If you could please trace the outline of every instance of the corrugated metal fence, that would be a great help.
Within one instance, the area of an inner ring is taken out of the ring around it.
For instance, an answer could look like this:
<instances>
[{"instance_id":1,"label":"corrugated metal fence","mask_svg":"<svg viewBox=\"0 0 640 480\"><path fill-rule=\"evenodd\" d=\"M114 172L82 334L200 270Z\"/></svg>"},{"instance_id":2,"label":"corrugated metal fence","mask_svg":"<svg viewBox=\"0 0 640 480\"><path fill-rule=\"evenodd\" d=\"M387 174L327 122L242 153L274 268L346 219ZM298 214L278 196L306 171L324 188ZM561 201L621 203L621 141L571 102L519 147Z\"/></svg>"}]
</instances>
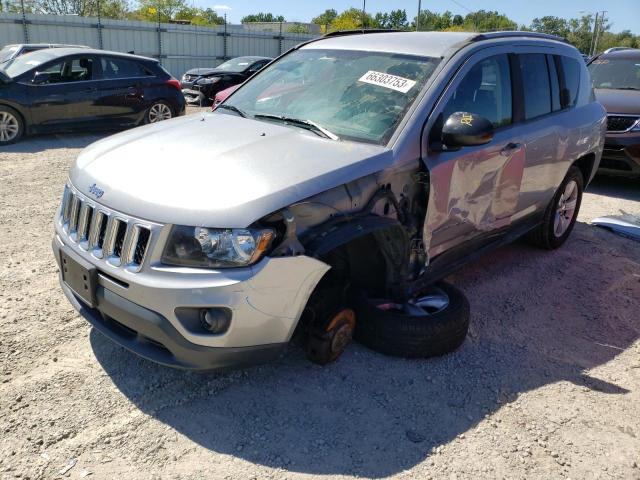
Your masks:
<instances>
[{"instance_id":1,"label":"corrugated metal fence","mask_svg":"<svg viewBox=\"0 0 640 480\"><path fill-rule=\"evenodd\" d=\"M246 55L254 55L274 57L299 43L315 37L314 35L248 30L239 25L228 24L215 27L209 27L104 19L74 16L22 14L0 13L0 47L14 43L59 43L85 45L101 49L134 53L145 56L159 58L164 67L178 78L189 68L217 66L226 59Z\"/></svg>"}]
</instances>

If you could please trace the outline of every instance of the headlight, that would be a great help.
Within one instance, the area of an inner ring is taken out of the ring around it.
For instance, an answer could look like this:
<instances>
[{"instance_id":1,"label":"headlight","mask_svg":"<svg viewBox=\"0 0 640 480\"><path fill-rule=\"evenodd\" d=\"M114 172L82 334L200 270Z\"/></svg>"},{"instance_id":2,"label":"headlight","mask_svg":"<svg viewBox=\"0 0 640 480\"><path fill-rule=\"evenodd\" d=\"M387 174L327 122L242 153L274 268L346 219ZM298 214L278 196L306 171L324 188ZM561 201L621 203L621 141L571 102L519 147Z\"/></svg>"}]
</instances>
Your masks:
<instances>
[{"instance_id":1,"label":"headlight","mask_svg":"<svg viewBox=\"0 0 640 480\"><path fill-rule=\"evenodd\" d=\"M213 77L209 78L205 78L201 79L198 81L197 82L198 85L205 85L217 83L220 79L220 77Z\"/></svg>"},{"instance_id":2,"label":"headlight","mask_svg":"<svg viewBox=\"0 0 640 480\"><path fill-rule=\"evenodd\" d=\"M273 230L267 229L219 229L199 227L174 226L172 230L163 253L162 262L166 264L184 266L219 268L226 268L248 266L258 261L270 246L274 236Z\"/></svg>"}]
</instances>

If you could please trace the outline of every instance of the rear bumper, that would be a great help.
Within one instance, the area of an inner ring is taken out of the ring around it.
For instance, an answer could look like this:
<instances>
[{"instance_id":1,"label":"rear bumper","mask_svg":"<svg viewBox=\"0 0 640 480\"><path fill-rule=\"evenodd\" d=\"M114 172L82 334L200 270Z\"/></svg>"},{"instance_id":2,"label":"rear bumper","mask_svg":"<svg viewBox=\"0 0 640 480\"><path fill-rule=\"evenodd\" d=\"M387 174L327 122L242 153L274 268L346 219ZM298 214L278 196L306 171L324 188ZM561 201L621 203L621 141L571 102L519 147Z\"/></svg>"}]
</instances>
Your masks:
<instances>
[{"instance_id":1,"label":"rear bumper","mask_svg":"<svg viewBox=\"0 0 640 480\"><path fill-rule=\"evenodd\" d=\"M606 136L605 145L598 173L602 174L620 176L640 176L640 132L629 132L621 134L609 134Z\"/></svg>"},{"instance_id":2,"label":"rear bumper","mask_svg":"<svg viewBox=\"0 0 640 480\"><path fill-rule=\"evenodd\" d=\"M96 293L97 307L92 309L78 298L60 279L62 289L70 303L95 329L116 343L130 351L151 361L167 366L191 370L215 370L245 367L268 362L277 358L284 353L287 343L234 348L219 348L202 346L189 342L161 315L134 303L98 285Z\"/></svg>"}]
</instances>

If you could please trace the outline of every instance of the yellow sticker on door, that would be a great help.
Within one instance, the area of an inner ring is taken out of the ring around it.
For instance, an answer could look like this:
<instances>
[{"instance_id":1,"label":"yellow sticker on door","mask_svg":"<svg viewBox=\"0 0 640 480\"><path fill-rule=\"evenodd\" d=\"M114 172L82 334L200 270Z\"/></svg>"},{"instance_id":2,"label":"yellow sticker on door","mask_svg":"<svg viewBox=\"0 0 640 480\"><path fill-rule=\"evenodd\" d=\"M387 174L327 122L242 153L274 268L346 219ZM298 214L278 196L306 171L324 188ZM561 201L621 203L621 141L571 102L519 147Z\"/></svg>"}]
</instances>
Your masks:
<instances>
[{"instance_id":1,"label":"yellow sticker on door","mask_svg":"<svg viewBox=\"0 0 640 480\"><path fill-rule=\"evenodd\" d=\"M367 71L358 81L387 88L404 93L407 93L416 83L416 81L401 77L385 73L374 71Z\"/></svg>"}]
</instances>

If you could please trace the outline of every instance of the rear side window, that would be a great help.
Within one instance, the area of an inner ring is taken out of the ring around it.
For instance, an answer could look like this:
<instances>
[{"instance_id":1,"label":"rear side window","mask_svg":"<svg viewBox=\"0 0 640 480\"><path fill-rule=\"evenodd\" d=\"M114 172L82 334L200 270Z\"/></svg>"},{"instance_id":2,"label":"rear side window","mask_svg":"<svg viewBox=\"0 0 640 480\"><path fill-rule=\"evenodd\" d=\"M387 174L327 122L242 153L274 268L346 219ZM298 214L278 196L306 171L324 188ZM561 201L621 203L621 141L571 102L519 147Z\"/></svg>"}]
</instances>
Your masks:
<instances>
[{"instance_id":1,"label":"rear side window","mask_svg":"<svg viewBox=\"0 0 640 480\"><path fill-rule=\"evenodd\" d=\"M561 96L563 108L575 106L577 101L580 79L580 65L575 59L564 56L560 56L564 78L564 83Z\"/></svg>"},{"instance_id":2,"label":"rear side window","mask_svg":"<svg viewBox=\"0 0 640 480\"><path fill-rule=\"evenodd\" d=\"M143 76L147 74L140 64L134 61L118 58L102 57L101 61L103 78L108 79L138 77Z\"/></svg>"},{"instance_id":3,"label":"rear side window","mask_svg":"<svg viewBox=\"0 0 640 480\"><path fill-rule=\"evenodd\" d=\"M532 119L550 113L552 104L551 97L551 89L546 59L546 55L542 54L523 54L519 56L524 94L525 118Z\"/></svg>"},{"instance_id":4,"label":"rear side window","mask_svg":"<svg viewBox=\"0 0 640 480\"><path fill-rule=\"evenodd\" d=\"M512 123L512 96L509 61L507 55L497 55L483 60L471 68L460 83L444 110L444 119L456 112L465 112L478 114L491 121L495 128Z\"/></svg>"}]
</instances>

